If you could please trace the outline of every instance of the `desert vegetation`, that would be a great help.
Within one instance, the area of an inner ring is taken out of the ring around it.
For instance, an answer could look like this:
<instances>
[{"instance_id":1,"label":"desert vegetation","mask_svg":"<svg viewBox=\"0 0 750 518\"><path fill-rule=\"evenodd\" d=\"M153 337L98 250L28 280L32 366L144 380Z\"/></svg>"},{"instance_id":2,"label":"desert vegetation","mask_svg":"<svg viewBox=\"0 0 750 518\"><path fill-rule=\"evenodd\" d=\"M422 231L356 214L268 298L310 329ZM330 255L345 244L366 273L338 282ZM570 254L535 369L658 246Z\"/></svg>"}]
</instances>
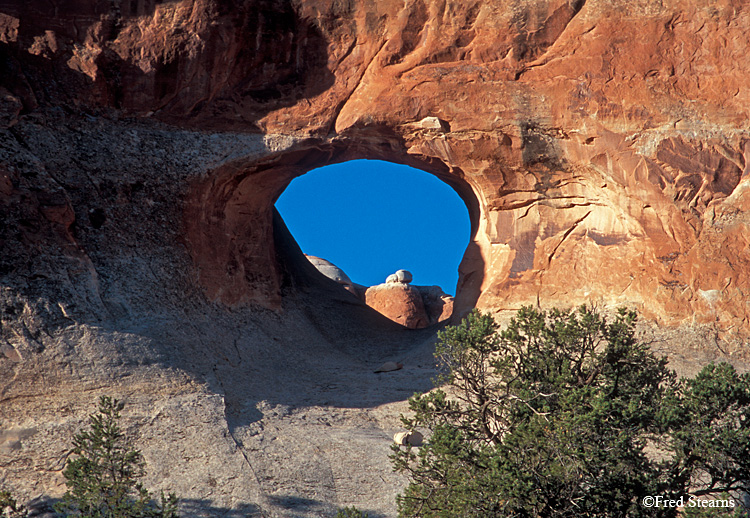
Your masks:
<instances>
[{"instance_id":1,"label":"desert vegetation","mask_svg":"<svg viewBox=\"0 0 750 518\"><path fill-rule=\"evenodd\" d=\"M503 331L490 316L473 311L461 324L441 332L435 355L442 372L439 388L409 399L413 417L402 418L407 429L426 428L433 434L420 450L393 446L393 467L409 476L410 483L398 500L400 517L585 517L673 517L679 515L678 507L659 503L682 500L685 516L747 516L741 497L750 490L750 374L739 374L727 363L706 365L694 379L679 379L668 367L666 358L657 357L635 334L636 313L622 309L611 320L585 305L576 311L521 309ZM662 497L656 506L648 497Z\"/></svg>"},{"instance_id":2,"label":"desert vegetation","mask_svg":"<svg viewBox=\"0 0 750 518\"><path fill-rule=\"evenodd\" d=\"M428 430L428 439L420 448L394 444L391 459L394 469L407 475L410 483L398 498L399 517L600 517L669 518L748 517L747 496L750 491L750 373L740 374L728 363L708 364L694 378L679 378L668 366L668 358L658 356L636 335L636 313L624 309L609 317L584 305L574 311L521 309L503 330L491 316L474 310L459 324L439 332L435 356L440 371L435 390L409 398L410 416L401 418L407 430ZM76 434L63 473L68 490L54 508L60 515L87 518L178 518L178 500L175 494L161 494L158 502L140 481L147 471L142 455L118 424L125 404L109 396L100 396L97 412L89 416L89 427ZM0 509L6 517L20 517L28 514L9 491L0 491ZM336 518L363 518L369 515L353 506L339 509Z\"/></svg>"},{"instance_id":3,"label":"desert vegetation","mask_svg":"<svg viewBox=\"0 0 750 518\"><path fill-rule=\"evenodd\" d=\"M156 503L151 494L139 481L145 474L145 463L139 450L132 447L130 438L123 433L118 423L125 403L107 396L100 396L98 412L89 416L90 429L79 432L73 439L72 457L68 461L63 472L68 490L61 501L56 506L56 510L65 516L88 518L178 518L178 500L175 494L161 495L160 503Z\"/></svg>"}]
</instances>

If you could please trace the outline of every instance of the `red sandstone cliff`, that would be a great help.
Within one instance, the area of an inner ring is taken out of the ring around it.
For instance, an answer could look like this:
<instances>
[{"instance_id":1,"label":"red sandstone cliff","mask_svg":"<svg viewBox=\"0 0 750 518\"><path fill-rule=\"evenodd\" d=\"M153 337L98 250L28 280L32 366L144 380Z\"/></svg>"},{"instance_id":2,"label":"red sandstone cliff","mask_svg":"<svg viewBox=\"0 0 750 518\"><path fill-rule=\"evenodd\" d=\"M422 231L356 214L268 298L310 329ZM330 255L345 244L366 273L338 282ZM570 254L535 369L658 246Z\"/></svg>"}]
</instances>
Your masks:
<instances>
[{"instance_id":1,"label":"red sandstone cliff","mask_svg":"<svg viewBox=\"0 0 750 518\"><path fill-rule=\"evenodd\" d=\"M196 184L187 206L188 238L208 292L229 302L273 296L278 284L270 246L270 204L289 181L311 167L350 158L382 158L424 167L457 187L475 217L475 236L463 263L458 307L512 308L522 303L635 302L648 317L669 323L718 321L723 328L748 329L748 255L746 146L748 123L748 12L743 1L726 1L703 7L687 0L662 3L541 0L513 7L482 2L297 2L282 8L271 2L245 2L237 6L215 0L176 2L71 2L63 8L36 1L0 6L0 37L4 52L3 101L10 123L40 107L56 105L114 109L119 116L152 117L182 127L304 136L294 151L265 160L237 160L229 169L212 171L207 184ZM255 215L252 231L234 221L232 205ZM245 281L226 271L225 264L237 262Z\"/></svg>"}]
</instances>

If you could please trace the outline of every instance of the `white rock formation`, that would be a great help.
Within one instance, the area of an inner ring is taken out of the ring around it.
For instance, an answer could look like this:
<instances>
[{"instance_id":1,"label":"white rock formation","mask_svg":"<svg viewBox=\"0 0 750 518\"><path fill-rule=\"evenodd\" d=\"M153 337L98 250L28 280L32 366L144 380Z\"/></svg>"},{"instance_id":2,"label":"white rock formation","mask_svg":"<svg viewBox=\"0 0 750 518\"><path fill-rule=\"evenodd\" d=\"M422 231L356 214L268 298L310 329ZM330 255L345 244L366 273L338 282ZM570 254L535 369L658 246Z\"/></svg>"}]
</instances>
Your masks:
<instances>
[{"instance_id":1,"label":"white rock formation","mask_svg":"<svg viewBox=\"0 0 750 518\"><path fill-rule=\"evenodd\" d=\"M386 279L386 284L395 283L408 284L412 281L413 277L409 271L401 269L393 274L389 275Z\"/></svg>"},{"instance_id":2,"label":"white rock formation","mask_svg":"<svg viewBox=\"0 0 750 518\"><path fill-rule=\"evenodd\" d=\"M307 259L315 266L317 270L327 277L347 287L353 287L353 283L346 273L331 262L324 259L306 254Z\"/></svg>"},{"instance_id":3,"label":"white rock formation","mask_svg":"<svg viewBox=\"0 0 750 518\"><path fill-rule=\"evenodd\" d=\"M412 431L410 432L399 432L394 435L394 442L399 445L406 446L408 445L413 446L421 446L423 442L423 436L420 432L416 431Z\"/></svg>"}]
</instances>

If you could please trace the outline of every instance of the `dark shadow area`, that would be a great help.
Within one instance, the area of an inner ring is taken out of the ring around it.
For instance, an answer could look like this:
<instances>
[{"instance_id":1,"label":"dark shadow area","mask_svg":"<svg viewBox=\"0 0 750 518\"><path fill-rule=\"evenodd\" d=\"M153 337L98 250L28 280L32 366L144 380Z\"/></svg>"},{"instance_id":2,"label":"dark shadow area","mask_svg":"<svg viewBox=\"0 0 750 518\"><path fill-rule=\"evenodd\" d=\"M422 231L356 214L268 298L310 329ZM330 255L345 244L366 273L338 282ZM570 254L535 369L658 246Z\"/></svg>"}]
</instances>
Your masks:
<instances>
[{"instance_id":1,"label":"dark shadow area","mask_svg":"<svg viewBox=\"0 0 750 518\"><path fill-rule=\"evenodd\" d=\"M250 370L245 370L243 361L239 359L234 366L226 362L217 362L214 371L220 386L216 388L225 394L230 430L250 424L262 418L263 414L252 405L259 400L292 408L309 406L359 407L364 408L406 399L415 392L432 389L433 366L432 356L434 339L440 326L418 330L409 330L395 323L369 307L335 282L320 274L306 258L284 225L283 221L276 213L274 225L277 256L282 268L282 288L287 306L305 319L306 323L327 348L321 351L312 339L298 350L287 353L308 358L300 364L287 354L274 355L252 350L238 351L238 355L260 356ZM375 370L385 361L404 361L410 359L403 371L392 373L375 374ZM294 316L281 316L276 333L293 332ZM259 383L254 370L263 370L276 373L274 383ZM280 336L271 340L283 348L285 339ZM308 364L309 358L318 358L316 365ZM258 323L266 327L262 317Z\"/></svg>"},{"instance_id":2,"label":"dark shadow area","mask_svg":"<svg viewBox=\"0 0 750 518\"><path fill-rule=\"evenodd\" d=\"M259 506L250 503L242 504L235 508L224 508L215 506L212 501L205 499L181 499L179 504L180 516L184 518L244 518L263 517L265 516Z\"/></svg>"},{"instance_id":3,"label":"dark shadow area","mask_svg":"<svg viewBox=\"0 0 750 518\"><path fill-rule=\"evenodd\" d=\"M97 0L64 1L55 3L31 1L21 2L14 0L0 0L0 12L16 17L20 17L34 24L41 21L46 23L51 30L64 30L67 26L65 22L73 19L78 20L78 29L85 31L89 26L107 16L117 15L126 18L153 15L158 5L178 4L180 0L123 0L116 2L104 2Z\"/></svg>"},{"instance_id":4,"label":"dark shadow area","mask_svg":"<svg viewBox=\"0 0 750 518\"><path fill-rule=\"evenodd\" d=\"M268 499L278 508L286 510L293 517L295 512L300 513L317 513L316 516L335 516L336 511L330 511L330 504L323 503L317 500L293 496L282 496L274 495ZM386 518L387 515L363 509L359 510L367 514L368 518Z\"/></svg>"},{"instance_id":5,"label":"dark shadow area","mask_svg":"<svg viewBox=\"0 0 750 518\"><path fill-rule=\"evenodd\" d=\"M517 13L512 20L512 24L517 28L518 33L513 42L513 54L515 58L526 62L534 60L543 54L549 47L555 43L571 21L583 8L586 0L574 0L558 8L544 19L531 13L530 10Z\"/></svg>"},{"instance_id":6,"label":"dark shadow area","mask_svg":"<svg viewBox=\"0 0 750 518\"><path fill-rule=\"evenodd\" d=\"M244 503L232 508L216 506L210 499L192 499L186 498L179 500L179 511L182 518L260 518L268 516L259 505L251 503ZM335 516L336 511L331 509L331 504L312 499L295 496L283 496L275 495L268 498L269 502L279 509L293 517L295 512L308 514L313 512L318 516ZM61 514L55 512L54 507L61 500L48 497L39 497L25 504L27 518L62 518ZM386 518L385 514L365 509L360 509L371 518Z\"/></svg>"},{"instance_id":7,"label":"dark shadow area","mask_svg":"<svg viewBox=\"0 0 750 518\"><path fill-rule=\"evenodd\" d=\"M472 239L468 245L462 261L462 266L467 264L466 271L460 270L459 283L454 303L454 310L450 322L452 324L456 324L475 307L481 294L481 287L484 280L484 261L478 245L474 242L473 238L475 230L472 234Z\"/></svg>"},{"instance_id":8,"label":"dark shadow area","mask_svg":"<svg viewBox=\"0 0 750 518\"><path fill-rule=\"evenodd\" d=\"M26 515L27 518L56 518L61 515L55 512L54 506L59 503L61 499L48 497L47 495L33 499L25 504L27 514Z\"/></svg>"},{"instance_id":9,"label":"dark shadow area","mask_svg":"<svg viewBox=\"0 0 750 518\"><path fill-rule=\"evenodd\" d=\"M295 496L284 496L274 495L269 497L269 501L277 507L291 513L298 512L303 512L307 513L312 512L322 513L326 508L325 504L313 499L306 498Z\"/></svg>"},{"instance_id":10,"label":"dark shadow area","mask_svg":"<svg viewBox=\"0 0 750 518\"><path fill-rule=\"evenodd\" d=\"M250 503L244 503L234 508L225 508L214 505L212 501L205 499L179 499L179 510L181 518L250 518L266 516L258 505ZM25 504L27 518L59 518L63 516L55 511L54 506L61 502L61 499L48 497L38 497ZM308 505L312 509L323 509L323 504L311 500ZM371 515L375 517L380 515Z\"/></svg>"}]
</instances>

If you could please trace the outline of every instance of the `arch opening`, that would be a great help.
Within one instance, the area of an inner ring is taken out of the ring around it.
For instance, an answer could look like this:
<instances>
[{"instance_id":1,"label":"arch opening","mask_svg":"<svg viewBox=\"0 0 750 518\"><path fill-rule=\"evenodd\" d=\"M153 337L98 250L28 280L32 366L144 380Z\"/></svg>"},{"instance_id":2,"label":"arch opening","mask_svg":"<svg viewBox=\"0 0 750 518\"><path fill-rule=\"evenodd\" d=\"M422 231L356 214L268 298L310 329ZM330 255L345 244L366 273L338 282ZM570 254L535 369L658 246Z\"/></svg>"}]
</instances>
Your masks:
<instances>
[{"instance_id":1,"label":"arch opening","mask_svg":"<svg viewBox=\"0 0 750 518\"><path fill-rule=\"evenodd\" d=\"M465 179L462 171L430 156L406 153L398 140L360 138L336 140L332 142L308 141L302 145L260 157L242 158L223 164L190 187L184 210L185 242L193 261L197 281L208 298L230 306L252 304L274 310L282 310L288 296L291 304L295 294L314 293L331 302L345 294L339 285L319 273L304 256L303 252L276 209L275 203L295 179L311 172L310 178L314 178L324 166L358 160L384 160L413 167L420 174L453 191L468 214L469 235L458 247L456 254L464 253L458 268L458 287L451 283L446 292L455 286L453 318L462 316L475 306L481 292L486 271L482 245L476 238L479 229L482 209L473 188ZM357 309L356 314L375 323L368 315L376 315L371 311L361 312ZM409 267L398 262L398 268Z\"/></svg>"},{"instance_id":2,"label":"arch opening","mask_svg":"<svg viewBox=\"0 0 750 518\"><path fill-rule=\"evenodd\" d=\"M459 279L459 266L472 236L472 223L467 205L457 191L435 175L406 165L376 160L359 159L313 169L291 181L276 202L275 207L300 248L319 272L337 282L354 296L392 320L411 328L421 328L446 320L453 313L453 299Z\"/></svg>"}]
</instances>

